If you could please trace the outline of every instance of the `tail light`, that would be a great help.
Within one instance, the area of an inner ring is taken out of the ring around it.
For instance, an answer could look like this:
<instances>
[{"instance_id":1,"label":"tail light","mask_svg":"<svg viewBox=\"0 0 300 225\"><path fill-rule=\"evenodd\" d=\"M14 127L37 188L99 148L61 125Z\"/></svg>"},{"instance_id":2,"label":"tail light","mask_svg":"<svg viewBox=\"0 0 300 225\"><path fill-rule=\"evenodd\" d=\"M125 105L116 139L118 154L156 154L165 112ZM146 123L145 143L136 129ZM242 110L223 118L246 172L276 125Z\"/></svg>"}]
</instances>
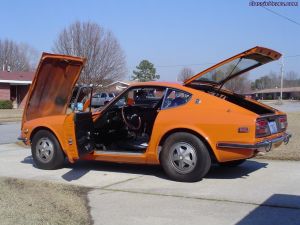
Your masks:
<instances>
[{"instance_id":1,"label":"tail light","mask_svg":"<svg viewBox=\"0 0 300 225\"><path fill-rule=\"evenodd\" d=\"M279 128L281 130L285 130L287 127L288 126L287 117L285 114L284 116L280 116L278 120Z\"/></svg>"},{"instance_id":2,"label":"tail light","mask_svg":"<svg viewBox=\"0 0 300 225\"><path fill-rule=\"evenodd\" d=\"M266 119L260 118L256 120L256 137L261 137L270 135L270 129L269 131L268 121Z\"/></svg>"}]
</instances>

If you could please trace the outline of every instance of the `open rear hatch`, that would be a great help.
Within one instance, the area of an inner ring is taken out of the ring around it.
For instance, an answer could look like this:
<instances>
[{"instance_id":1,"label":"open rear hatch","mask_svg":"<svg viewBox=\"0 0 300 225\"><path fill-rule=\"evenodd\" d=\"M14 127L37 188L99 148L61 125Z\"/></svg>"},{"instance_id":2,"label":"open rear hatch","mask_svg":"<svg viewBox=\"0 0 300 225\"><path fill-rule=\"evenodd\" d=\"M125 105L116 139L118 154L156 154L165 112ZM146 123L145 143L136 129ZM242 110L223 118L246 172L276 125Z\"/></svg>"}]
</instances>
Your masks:
<instances>
[{"instance_id":1,"label":"open rear hatch","mask_svg":"<svg viewBox=\"0 0 300 225\"><path fill-rule=\"evenodd\" d=\"M281 54L273 50L266 48L257 46L234 56L219 63L203 71L184 81L184 85L197 84L207 84L215 86L222 86L228 81L233 78L246 73L247 72L264 64L277 60L281 57Z\"/></svg>"},{"instance_id":2,"label":"open rear hatch","mask_svg":"<svg viewBox=\"0 0 300 225\"><path fill-rule=\"evenodd\" d=\"M262 115L275 114L275 109L252 100L248 99L241 95L224 90L221 90L223 86L226 82L251 70L272 61L279 59L281 56L281 54L273 50L261 47L255 47L236 55L217 64L207 69L184 81L184 85L192 88L201 90L223 98L223 99L239 106L255 113L262 116Z\"/></svg>"}]
</instances>

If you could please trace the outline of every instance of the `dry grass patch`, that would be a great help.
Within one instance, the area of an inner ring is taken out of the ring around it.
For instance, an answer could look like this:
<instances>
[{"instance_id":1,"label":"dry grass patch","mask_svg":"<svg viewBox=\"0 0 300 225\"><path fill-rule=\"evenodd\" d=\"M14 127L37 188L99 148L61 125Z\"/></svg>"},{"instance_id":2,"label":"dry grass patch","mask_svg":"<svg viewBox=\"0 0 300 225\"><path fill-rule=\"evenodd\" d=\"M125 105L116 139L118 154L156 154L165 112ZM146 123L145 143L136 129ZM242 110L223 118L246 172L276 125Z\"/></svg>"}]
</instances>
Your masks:
<instances>
[{"instance_id":1,"label":"dry grass patch","mask_svg":"<svg viewBox=\"0 0 300 225\"><path fill-rule=\"evenodd\" d=\"M68 185L49 183L50 182L33 181L10 178L0 178L0 212L1 224L63 224L61 225L70 224L74 225L77 224L92 224L89 213L89 210L87 204L87 194L89 190L88 188Z\"/></svg>"},{"instance_id":2,"label":"dry grass patch","mask_svg":"<svg viewBox=\"0 0 300 225\"><path fill-rule=\"evenodd\" d=\"M292 133L292 137L288 145L283 145L283 144L278 148L277 148L270 152L265 154L262 156L257 156L257 158L273 159L288 160L300 160L300 112L289 112L291 113L287 113L288 117L288 132Z\"/></svg>"}]
</instances>

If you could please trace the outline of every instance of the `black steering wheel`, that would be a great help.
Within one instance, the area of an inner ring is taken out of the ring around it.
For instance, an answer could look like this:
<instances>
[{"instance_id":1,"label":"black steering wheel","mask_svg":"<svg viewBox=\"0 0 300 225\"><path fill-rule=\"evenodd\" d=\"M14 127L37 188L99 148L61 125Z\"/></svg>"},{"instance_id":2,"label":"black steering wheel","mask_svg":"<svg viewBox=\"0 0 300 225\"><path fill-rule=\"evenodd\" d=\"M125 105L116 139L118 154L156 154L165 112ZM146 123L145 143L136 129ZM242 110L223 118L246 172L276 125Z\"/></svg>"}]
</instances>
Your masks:
<instances>
[{"instance_id":1,"label":"black steering wheel","mask_svg":"<svg viewBox=\"0 0 300 225\"><path fill-rule=\"evenodd\" d=\"M134 113L131 115L126 115L125 111L134 106L124 104L121 109L122 118L124 122L127 126L129 128L133 130L139 130L141 126L141 118L138 114ZM134 121L137 121L137 125L133 124Z\"/></svg>"}]
</instances>

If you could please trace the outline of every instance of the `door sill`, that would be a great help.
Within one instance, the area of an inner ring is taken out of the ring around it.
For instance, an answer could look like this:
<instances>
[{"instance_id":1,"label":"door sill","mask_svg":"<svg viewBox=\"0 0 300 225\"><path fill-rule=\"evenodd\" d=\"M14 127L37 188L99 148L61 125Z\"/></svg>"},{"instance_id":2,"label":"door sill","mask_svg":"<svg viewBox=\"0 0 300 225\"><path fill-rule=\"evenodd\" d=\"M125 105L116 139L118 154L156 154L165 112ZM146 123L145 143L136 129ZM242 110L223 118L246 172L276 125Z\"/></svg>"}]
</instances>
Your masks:
<instances>
[{"instance_id":1,"label":"door sill","mask_svg":"<svg viewBox=\"0 0 300 225\"><path fill-rule=\"evenodd\" d=\"M140 152L124 151L117 151L113 150L109 151L107 150L105 151L97 150L93 152L95 153L93 154L110 155L128 155L141 156L145 154L144 152Z\"/></svg>"}]
</instances>

